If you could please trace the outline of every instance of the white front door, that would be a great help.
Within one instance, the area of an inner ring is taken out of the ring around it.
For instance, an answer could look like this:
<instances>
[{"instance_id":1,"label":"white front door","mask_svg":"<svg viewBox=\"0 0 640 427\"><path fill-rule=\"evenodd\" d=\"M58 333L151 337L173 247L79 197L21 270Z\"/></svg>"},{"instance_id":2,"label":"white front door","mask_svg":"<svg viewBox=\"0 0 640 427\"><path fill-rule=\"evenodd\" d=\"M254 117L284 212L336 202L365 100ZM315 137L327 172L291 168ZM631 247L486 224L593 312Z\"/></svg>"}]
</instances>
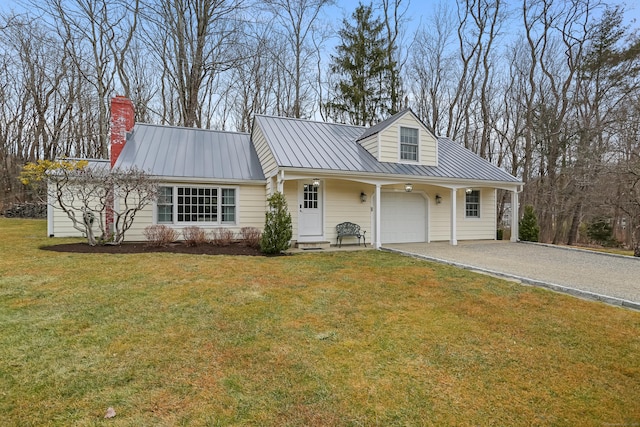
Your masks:
<instances>
[{"instance_id":1,"label":"white front door","mask_svg":"<svg viewBox=\"0 0 640 427\"><path fill-rule=\"evenodd\" d=\"M323 240L323 232L322 185L318 186L314 186L312 180L308 181L300 181L299 186L299 201L298 205L299 209L298 222L298 241L305 242Z\"/></svg>"}]
</instances>

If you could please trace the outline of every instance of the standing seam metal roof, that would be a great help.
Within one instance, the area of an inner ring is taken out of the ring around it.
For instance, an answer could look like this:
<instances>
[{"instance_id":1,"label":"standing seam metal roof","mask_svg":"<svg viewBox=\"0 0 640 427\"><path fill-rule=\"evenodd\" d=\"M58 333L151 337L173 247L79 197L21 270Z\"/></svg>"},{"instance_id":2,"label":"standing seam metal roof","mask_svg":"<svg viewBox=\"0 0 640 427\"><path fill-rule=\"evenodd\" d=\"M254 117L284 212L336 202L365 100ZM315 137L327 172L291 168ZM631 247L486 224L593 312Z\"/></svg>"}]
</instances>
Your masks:
<instances>
[{"instance_id":1,"label":"standing seam metal roof","mask_svg":"<svg viewBox=\"0 0 640 427\"><path fill-rule=\"evenodd\" d=\"M261 128L278 166L333 171L472 180L519 183L519 180L448 138L438 138L438 166L430 166L385 162L380 162L356 141L364 135L371 135L383 129L378 127L372 134L365 127L269 116L256 116L254 125ZM265 179L255 148L248 134L145 124L136 124L116 163L116 167L136 167L156 176L210 180L261 180Z\"/></svg>"},{"instance_id":2,"label":"standing seam metal roof","mask_svg":"<svg viewBox=\"0 0 640 427\"><path fill-rule=\"evenodd\" d=\"M125 168L134 166L152 175L181 178L199 178L205 180L261 180L265 179L256 151L250 140L249 134L146 124L136 124L129 135L115 166Z\"/></svg>"},{"instance_id":3,"label":"standing seam metal roof","mask_svg":"<svg viewBox=\"0 0 640 427\"><path fill-rule=\"evenodd\" d=\"M256 116L254 125L261 128L278 166L285 167L395 175L519 183L518 179L450 139L442 137L438 138L438 166L431 166L384 162L379 161L356 141L381 131L378 127L372 132L363 127L270 116ZM387 124L395 120L388 119Z\"/></svg>"}]
</instances>

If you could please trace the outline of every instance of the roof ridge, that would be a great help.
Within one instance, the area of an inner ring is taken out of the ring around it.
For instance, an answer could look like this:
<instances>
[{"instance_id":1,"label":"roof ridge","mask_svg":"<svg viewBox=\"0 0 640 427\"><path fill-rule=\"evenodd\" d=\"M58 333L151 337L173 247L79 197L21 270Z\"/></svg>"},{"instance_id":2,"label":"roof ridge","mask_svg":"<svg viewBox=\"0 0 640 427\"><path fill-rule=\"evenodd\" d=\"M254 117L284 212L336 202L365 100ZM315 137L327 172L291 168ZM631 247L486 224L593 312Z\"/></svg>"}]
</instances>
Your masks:
<instances>
[{"instance_id":1,"label":"roof ridge","mask_svg":"<svg viewBox=\"0 0 640 427\"><path fill-rule=\"evenodd\" d=\"M97 158L77 157L57 157L56 159L62 160L79 161L84 161L103 162L110 162L110 160L108 159Z\"/></svg>"},{"instance_id":2,"label":"roof ridge","mask_svg":"<svg viewBox=\"0 0 640 427\"><path fill-rule=\"evenodd\" d=\"M229 134L250 135L250 132L244 132L225 130L210 129L191 127L171 125L156 124L152 123L146 123L140 122L135 124L136 126L139 125L154 127L168 128L184 130L188 130L209 132L213 132Z\"/></svg>"},{"instance_id":3,"label":"roof ridge","mask_svg":"<svg viewBox=\"0 0 640 427\"><path fill-rule=\"evenodd\" d=\"M352 125L344 123L339 123L322 121L320 120L299 118L282 116L271 115L263 114L256 114L255 117L261 117L277 119L295 121L299 121L309 123L314 123L326 125L344 126L354 128L361 128L366 129L366 127L358 125Z\"/></svg>"},{"instance_id":4,"label":"roof ridge","mask_svg":"<svg viewBox=\"0 0 640 427\"><path fill-rule=\"evenodd\" d=\"M396 121L408 112L410 112L424 125L410 107L407 107L400 111L399 111L369 127L365 128L364 132L358 137L356 141L361 141L361 140L378 133Z\"/></svg>"}]
</instances>

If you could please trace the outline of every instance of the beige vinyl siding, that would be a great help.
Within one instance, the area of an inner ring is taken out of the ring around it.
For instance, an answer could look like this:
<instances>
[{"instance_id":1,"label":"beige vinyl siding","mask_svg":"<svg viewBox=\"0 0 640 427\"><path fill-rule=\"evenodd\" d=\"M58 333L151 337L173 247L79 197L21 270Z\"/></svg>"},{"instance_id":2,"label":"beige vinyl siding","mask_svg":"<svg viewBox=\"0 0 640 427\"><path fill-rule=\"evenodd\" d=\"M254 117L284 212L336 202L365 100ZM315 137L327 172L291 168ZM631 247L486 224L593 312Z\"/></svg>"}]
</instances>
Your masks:
<instances>
[{"instance_id":1,"label":"beige vinyl siding","mask_svg":"<svg viewBox=\"0 0 640 427\"><path fill-rule=\"evenodd\" d=\"M268 145L265 137L259 126L256 126L253 131L252 136L252 140L262 167L263 172L266 176L270 176L272 172L277 169L277 165L274 157Z\"/></svg>"},{"instance_id":2,"label":"beige vinyl siding","mask_svg":"<svg viewBox=\"0 0 640 427\"><path fill-rule=\"evenodd\" d=\"M155 224L154 214L155 210L153 204L150 204L136 214L132 225L130 229L126 232L125 237L125 241L146 241L143 232L147 226Z\"/></svg>"},{"instance_id":3,"label":"beige vinyl siding","mask_svg":"<svg viewBox=\"0 0 640 427\"><path fill-rule=\"evenodd\" d=\"M351 181L337 180L325 180L325 221L324 225L325 235L325 239L334 244L336 243L336 225L343 222L351 222L360 225L362 231L366 231L366 242L371 244L373 236L373 228L371 210L373 195L375 191L375 187L370 185ZM367 193L367 200L364 204L360 200L361 191ZM357 239L344 238L343 243L357 243Z\"/></svg>"},{"instance_id":4,"label":"beige vinyl siding","mask_svg":"<svg viewBox=\"0 0 640 427\"><path fill-rule=\"evenodd\" d=\"M54 208L53 213L53 237L86 237L79 231L73 227L73 224L65 212L58 208ZM99 227L96 222L93 228L98 233ZM79 217L81 220L81 214L82 213L78 212Z\"/></svg>"},{"instance_id":5,"label":"beige vinyl siding","mask_svg":"<svg viewBox=\"0 0 640 427\"><path fill-rule=\"evenodd\" d=\"M237 188L236 203L237 223L234 225L225 224L220 226L203 224L188 224L198 226L208 231L218 228L226 228L239 235L241 227L255 227L262 230L264 226L264 218L266 206L266 194L264 185L243 185L237 186L212 183L203 183L197 185L208 186L214 186L233 187ZM136 215L133 225L126 235L126 241L145 241L144 230L147 226L156 224L155 211L155 205L153 204L146 207ZM165 224L181 233L187 225L177 225ZM164 183L161 185L185 185L180 183Z\"/></svg>"},{"instance_id":6,"label":"beige vinyl siding","mask_svg":"<svg viewBox=\"0 0 640 427\"><path fill-rule=\"evenodd\" d=\"M240 227L248 226L263 229L265 220L266 204L266 189L264 185L257 185L255 186L240 186L239 190L239 213Z\"/></svg>"},{"instance_id":7,"label":"beige vinyl siding","mask_svg":"<svg viewBox=\"0 0 640 427\"><path fill-rule=\"evenodd\" d=\"M54 207L53 212L53 237L85 237L82 233L73 227L73 222L63 210L58 207ZM99 233L99 221L96 217L93 228L96 233ZM82 222L82 213L78 210L75 216ZM55 206L59 206L56 202Z\"/></svg>"},{"instance_id":8,"label":"beige vinyl siding","mask_svg":"<svg viewBox=\"0 0 640 427\"><path fill-rule=\"evenodd\" d=\"M367 242L372 242L373 230L371 210L373 195L376 187L366 184L343 180L326 179L320 182L323 186L324 208L323 225L324 239L332 244L336 244L336 225L343 222L352 222L361 226L362 230L367 232L366 236ZM285 181L284 192L292 218L293 240L298 240L299 189L297 180ZM367 195L367 201L362 203L359 196L364 191ZM344 244L353 243L353 240L345 239Z\"/></svg>"},{"instance_id":9,"label":"beige vinyl siding","mask_svg":"<svg viewBox=\"0 0 640 427\"><path fill-rule=\"evenodd\" d=\"M465 191L462 189L457 191L457 240L496 239L496 207L495 190L490 188L474 188L480 191L480 218L465 218Z\"/></svg>"},{"instance_id":10,"label":"beige vinyl siding","mask_svg":"<svg viewBox=\"0 0 640 427\"><path fill-rule=\"evenodd\" d=\"M374 134L360 141L359 140L359 144L375 157L377 160L378 158L378 134Z\"/></svg>"},{"instance_id":11,"label":"beige vinyl siding","mask_svg":"<svg viewBox=\"0 0 640 427\"><path fill-rule=\"evenodd\" d=\"M292 219L292 239L297 241L298 231L298 215L299 211L298 206L298 181L294 180L284 182L283 190L287 203L288 209L291 215Z\"/></svg>"},{"instance_id":12,"label":"beige vinyl siding","mask_svg":"<svg viewBox=\"0 0 640 427\"><path fill-rule=\"evenodd\" d=\"M384 162L401 162L399 155L400 133L400 127L418 128L419 138L419 164L431 166L437 165L437 142L431 133L408 111L406 114L380 133L380 150L379 161Z\"/></svg>"}]
</instances>

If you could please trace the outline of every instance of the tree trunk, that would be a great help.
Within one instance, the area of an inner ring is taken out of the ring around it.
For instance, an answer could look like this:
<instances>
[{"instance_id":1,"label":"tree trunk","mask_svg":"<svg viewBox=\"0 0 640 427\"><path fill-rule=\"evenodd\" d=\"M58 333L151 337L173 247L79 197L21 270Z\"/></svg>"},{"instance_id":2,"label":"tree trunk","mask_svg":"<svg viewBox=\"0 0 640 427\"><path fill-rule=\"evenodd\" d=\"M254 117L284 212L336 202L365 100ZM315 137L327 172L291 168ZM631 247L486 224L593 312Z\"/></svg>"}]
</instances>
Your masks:
<instances>
[{"instance_id":1,"label":"tree trunk","mask_svg":"<svg viewBox=\"0 0 640 427\"><path fill-rule=\"evenodd\" d=\"M575 208L569 233L567 243L570 246L575 244L577 240L579 227L581 221L582 211L582 201L577 203Z\"/></svg>"}]
</instances>

